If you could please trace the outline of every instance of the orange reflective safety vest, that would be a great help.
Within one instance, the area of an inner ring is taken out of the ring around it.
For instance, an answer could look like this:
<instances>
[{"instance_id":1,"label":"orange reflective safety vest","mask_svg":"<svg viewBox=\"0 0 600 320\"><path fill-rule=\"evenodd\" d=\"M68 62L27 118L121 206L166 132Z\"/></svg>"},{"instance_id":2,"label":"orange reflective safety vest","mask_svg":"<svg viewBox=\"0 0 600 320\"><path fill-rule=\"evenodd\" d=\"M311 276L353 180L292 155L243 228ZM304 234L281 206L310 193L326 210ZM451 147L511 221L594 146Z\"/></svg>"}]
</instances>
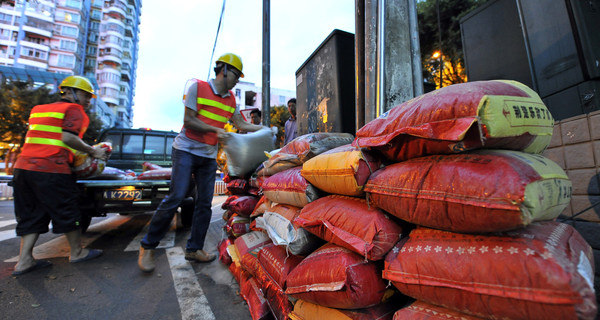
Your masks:
<instances>
[{"instance_id":1,"label":"orange reflective safety vest","mask_svg":"<svg viewBox=\"0 0 600 320\"><path fill-rule=\"evenodd\" d=\"M215 95L208 82L197 80L197 118L203 122L214 127L223 128L234 113L235 109L235 98L231 92L229 96L225 98ZM186 128L185 132L187 137L194 140L210 145L216 145L218 141L217 138L217 134L213 132L202 132Z\"/></svg>"},{"instance_id":2,"label":"orange reflective safety vest","mask_svg":"<svg viewBox=\"0 0 600 320\"><path fill-rule=\"evenodd\" d=\"M89 124L89 119L82 106L78 104L67 102L59 102L55 103L35 106L30 113L29 124L29 128L26 136L21 155L32 157L49 157L58 153L63 149L69 150L69 164L73 161L73 149L67 146L62 140L62 131L64 117L66 112L70 107L74 107L78 108L83 117L81 129L78 135L82 138Z\"/></svg>"}]
</instances>

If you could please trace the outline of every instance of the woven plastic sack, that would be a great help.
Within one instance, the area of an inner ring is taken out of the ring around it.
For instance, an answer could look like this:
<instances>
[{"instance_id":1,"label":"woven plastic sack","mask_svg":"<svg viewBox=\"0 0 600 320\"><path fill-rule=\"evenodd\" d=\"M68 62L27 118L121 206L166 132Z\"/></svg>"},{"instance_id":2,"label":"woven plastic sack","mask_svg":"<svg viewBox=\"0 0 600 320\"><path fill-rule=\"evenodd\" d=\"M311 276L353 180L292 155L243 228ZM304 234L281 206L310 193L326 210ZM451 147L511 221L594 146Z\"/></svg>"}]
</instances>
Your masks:
<instances>
[{"instance_id":1,"label":"woven plastic sack","mask_svg":"<svg viewBox=\"0 0 600 320\"><path fill-rule=\"evenodd\" d=\"M363 188L369 177L372 172L380 168L381 162L378 158L373 156L369 151L360 149L349 145L345 145L333 149L309 159L303 164L301 173L304 178L317 188L328 193L352 196L364 196Z\"/></svg>"},{"instance_id":2,"label":"woven plastic sack","mask_svg":"<svg viewBox=\"0 0 600 320\"><path fill-rule=\"evenodd\" d=\"M283 290L276 284L272 281L268 280L262 284L261 289L267 301L270 310L275 320L286 320L290 319L289 314L293 309L293 305L292 304Z\"/></svg>"},{"instance_id":3,"label":"woven plastic sack","mask_svg":"<svg viewBox=\"0 0 600 320\"><path fill-rule=\"evenodd\" d=\"M259 198L254 196L246 195L248 196L241 196L236 199L232 200L229 205L229 209L240 216L245 217L250 217L250 216L259 200Z\"/></svg>"},{"instance_id":4,"label":"woven plastic sack","mask_svg":"<svg viewBox=\"0 0 600 320\"><path fill-rule=\"evenodd\" d=\"M372 204L403 220L419 225L451 231L468 233L505 231L524 227L535 221L551 220L557 217L569 203L573 186L564 171L553 161L540 155L535 155L517 151L499 150L478 150L470 153L454 155L427 156L393 164L377 171L370 178L365 188Z\"/></svg>"},{"instance_id":5,"label":"woven plastic sack","mask_svg":"<svg viewBox=\"0 0 600 320\"><path fill-rule=\"evenodd\" d=\"M266 300L263 294L260 289L260 287L255 278L244 273L242 273L240 284L240 294L245 301L248 305L249 311L251 316L253 320L272 319L272 316Z\"/></svg>"},{"instance_id":6,"label":"woven plastic sack","mask_svg":"<svg viewBox=\"0 0 600 320\"><path fill-rule=\"evenodd\" d=\"M286 280L289 273L302 261L303 257L288 254L284 247L273 244L263 247L258 253L258 260L264 270L269 277L269 279L275 282L280 288L285 289L286 287Z\"/></svg>"},{"instance_id":7,"label":"woven plastic sack","mask_svg":"<svg viewBox=\"0 0 600 320\"><path fill-rule=\"evenodd\" d=\"M230 179L230 180L226 185L227 190L233 195L241 195L245 194L249 187L249 185L248 180L239 178L237 179Z\"/></svg>"},{"instance_id":8,"label":"woven plastic sack","mask_svg":"<svg viewBox=\"0 0 600 320\"><path fill-rule=\"evenodd\" d=\"M301 167L294 167L278 173L265 179L263 186L263 193L270 201L278 203L287 204L298 207L302 207L308 203L320 197L320 192L305 179L301 174Z\"/></svg>"},{"instance_id":9,"label":"woven plastic sack","mask_svg":"<svg viewBox=\"0 0 600 320\"><path fill-rule=\"evenodd\" d=\"M217 246L219 254L219 261L228 266L232 263L232 259L228 252L227 248L233 243L234 238L230 237L229 237L222 239Z\"/></svg>"},{"instance_id":10,"label":"woven plastic sack","mask_svg":"<svg viewBox=\"0 0 600 320\"><path fill-rule=\"evenodd\" d=\"M400 306L392 303L382 303L372 307L358 310L347 310L331 308L326 307L303 300L299 300L295 303L293 311L290 314L290 319L297 320L322 319L333 320L392 320L394 313ZM455 320L450 318L449 320Z\"/></svg>"},{"instance_id":11,"label":"woven plastic sack","mask_svg":"<svg viewBox=\"0 0 600 320\"><path fill-rule=\"evenodd\" d=\"M143 171L154 170L162 169L164 168L156 164L149 162L143 162L142 165Z\"/></svg>"},{"instance_id":12,"label":"woven plastic sack","mask_svg":"<svg viewBox=\"0 0 600 320\"><path fill-rule=\"evenodd\" d=\"M223 149L226 155L227 163L226 167L229 175L233 177L244 177L253 172L264 161L268 159L264 152L274 149L273 140L273 131L266 127L255 132L251 132L246 134L228 133L226 137L223 141Z\"/></svg>"},{"instance_id":13,"label":"woven plastic sack","mask_svg":"<svg viewBox=\"0 0 600 320\"><path fill-rule=\"evenodd\" d=\"M290 253L297 255L306 256L322 245L323 241L316 236L310 233L304 229L293 224L293 221L300 212L300 208L287 205L276 205L265 212L263 216L267 233L274 244L285 246Z\"/></svg>"},{"instance_id":14,"label":"woven plastic sack","mask_svg":"<svg viewBox=\"0 0 600 320\"><path fill-rule=\"evenodd\" d=\"M483 318L473 316L439 306L420 301L415 301L414 303L395 312L394 315L393 320L403 320L407 319L416 320L479 320Z\"/></svg>"},{"instance_id":15,"label":"woven plastic sack","mask_svg":"<svg viewBox=\"0 0 600 320\"><path fill-rule=\"evenodd\" d=\"M401 161L426 155L456 153L479 148L489 148L519 150L531 153L542 153L550 142L554 123L554 119L536 92L517 81L493 80L471 82L451 85L417 97L393 108L376 119L368 123L357 131L353 146L375 148L392 161Z\"/></svg>"},{"instance_id":16,"label":"woven plastic sack","mask_svg":"<svg viewBox=\"0 0 600 320\"><path fill-rule=\"evenodd\" d=\"M298 299L301 299L327 307L345 309L360 309L376 305L382 302L385 295L386 284L381 277L381 270L372 262L365 262L363 257L345 248L332 244L326 244L308 256L290 272L287 278L286 294Z\"/></svg>"},{"instance_id":17,"label":"woven plastic sack","mask_svg":"<svg viewBox=\"0 0 600 320\"><path fill-rule=\"evenodd\" d=\"M145 171L139 174L137 177L138 180L171 180L172 168L164 168L162 169L158 169Z\"/></svg>"},{"instance_id":18,"label":"woven plastic sack","mask_svg":"<svg viewBox=\"0 0 600 320\"><path fill-rule=\"evenodd\" d=\"M383 277L389 280L401 292L416 299L480 317L499 319L594 319L597 313L597 304L594 292L594 262L592 249L575 229L569 225L556 222L538 222L520 230L486 235L461 234L421 227L413 230L400 250L393 249L386 259Z\"/></svg>"},{"instance_id":19,"label":"woven plastic sack","mask_svg":"<svg viewBox=\"0 0 600 320\"><path fill-rule=\"evenodd\" d=\"M94 158L87 153L79 151L75 151L73 160L72 171L76 174L77 178L82 179L88 179L96 177L102 174L106 166L106 161L100 159ZM110 142L100 142L102 143L95 144L94 147L100 147L105 149L109 156L112 151L112 146Z\"/></svg>"},{"instance_id":20,"label":"woven plastic sack","mask_svg":"<svg viewBox=\"0 0 600 320\"><path fill-rule=\"evenodd\" d=\"M345 133L310 133L296 138L287 144L278 152L267 160L263 162L263 169L258 172L259 175L265 176L273 175L277 173L296 166L300 166L309 159L324 152L343 145L350 144L354 138L351 134Z\"/></svg>"},{"instance_id":21,"label":"woven plastic sack","mask_svg":"<svg viewBox=\"0 0 600 320\"><path fill-rule=\"evenodd\" d=\"M270 209L273 205L271 201L269 200L263 195L264 196L261 196L253 211L250 216L251 217L257 217L262 215L265 211Z\"/></svg>"},{"instance_id":22,"label":"woven plastic sack","mask_svg":"<svg viewBox=\"0 0 600 320\"><path fill-rule=\"evenodd\" d=\"M390 220L382 210L368 205L364 199L335 195L331 195L316 200L306 205L295 219L294 223L322 239L349 249L370 260L381 260L390 249L399 241L403 231L401 226Z\"/></svg>"},{"instance_id":23,"label":"woven plastic sack","mask_svg":"<svg viewBox=\"0 0 600 320\"><path fill-rule=\"evenodd\" d=\"M236 214L231 211L227 210L228 213L231 214L224 227L225 232L230 236L239 237L249 232L250 230L250 219L246 217L242 217Z\"/></svg>"}]
</instances>

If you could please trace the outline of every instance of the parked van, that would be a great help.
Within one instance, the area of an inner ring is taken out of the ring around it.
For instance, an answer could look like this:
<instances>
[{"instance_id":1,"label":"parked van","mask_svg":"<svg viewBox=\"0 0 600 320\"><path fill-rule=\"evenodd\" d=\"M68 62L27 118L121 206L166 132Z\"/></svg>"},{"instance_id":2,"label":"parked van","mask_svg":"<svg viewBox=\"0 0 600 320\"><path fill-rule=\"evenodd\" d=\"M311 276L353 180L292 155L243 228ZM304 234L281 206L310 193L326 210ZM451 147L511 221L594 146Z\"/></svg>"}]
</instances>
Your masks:
<instances>
[{"instance_id":1,"label":"parked van","mask_svg":"<svg viewBox=\"0 0 600 320\"><path fill-rule=\"evenodd\" d=\"M149 162L164 167L172 167L171 155L173 139L177 136L178 132L170 131L162 131L146 129L111 128L102 132L96 142L110 142L113 148L112 153L107 163L107 166L125 170L129 169L139 173L143 170L142 163Z\"/></svg>"}]
</instances>

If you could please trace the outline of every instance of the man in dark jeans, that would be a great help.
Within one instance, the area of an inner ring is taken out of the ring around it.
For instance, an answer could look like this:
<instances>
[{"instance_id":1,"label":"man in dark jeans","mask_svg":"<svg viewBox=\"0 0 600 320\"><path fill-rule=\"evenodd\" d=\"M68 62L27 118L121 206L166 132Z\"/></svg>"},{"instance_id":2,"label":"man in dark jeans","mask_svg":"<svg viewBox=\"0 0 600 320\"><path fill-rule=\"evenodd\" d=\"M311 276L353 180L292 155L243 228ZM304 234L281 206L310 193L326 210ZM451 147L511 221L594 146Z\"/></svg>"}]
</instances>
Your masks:
<instances>
[{"instance_id":1,"label":"man in dark jeans","mask_svg":"<svg viewBox=\"0 0 600 320\"><path fill-rule=\"evenodd\" d=\"M239 130L256 131L265 127L246 122L236 107L235 98L231 90L243 75L241 58L235 54L227 53L217 59L215 70L216 77L208 82L195 79L189 83L184 99L185 111L183 128L173 142L171 187L169 196L162 201L153 216L148 232L141 242L138 265L143 272L152 272L155 268L154 254L156 248L169 229L173 216L186 195L192 174L196 185L196 196L190 237L187 241L185 259L199 262L209 262L214 260L217 255L206 252L203 248L212 213L211 209L217 165L216 161L218 141L227 137L224 126L230 119Z\"/></svg>"}]
</instances>

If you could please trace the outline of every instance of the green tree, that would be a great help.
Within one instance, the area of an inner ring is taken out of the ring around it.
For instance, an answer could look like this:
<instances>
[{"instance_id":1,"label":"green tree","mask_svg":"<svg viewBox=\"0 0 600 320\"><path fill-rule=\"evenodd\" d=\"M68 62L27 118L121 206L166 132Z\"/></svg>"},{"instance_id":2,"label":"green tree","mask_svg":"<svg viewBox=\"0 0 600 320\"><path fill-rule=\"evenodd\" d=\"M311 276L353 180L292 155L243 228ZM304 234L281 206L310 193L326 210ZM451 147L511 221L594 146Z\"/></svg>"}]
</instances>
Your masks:
<instances>
[{"instance_id":1,"label":"green tree","mask_svg":"<svg viewBox=\"0 0 600 320\"><path fill-rule=\"evenodd\" d=\"M440 69L439 55L441 55L443 63L443 86L467 81L466 74L464 68L464 59L460 27L460 19L469 12L488 1L489 0L422 0L417 2L417 9L419 28L419 33L423 75L424 80L430 83L435 83L438 89L440 86ZM438 24L438 4L439 6L439 27ZM441 49L440 46L440 30L441 32Z\"/></svg>"},{"instance_id":2,"label":"green tree","mask_svg":"<svg viewBox=\"0 0 600 320\"><path fill-rule=\"evenodd\" d=\"M284 138L284 131L285 123L291 115L290 115L286 105L279 106L274 106L270 108L270 122L272 127L276 127L278 128L276 148L280 148L283 144Z\"/></svg>"}]
</instances>

